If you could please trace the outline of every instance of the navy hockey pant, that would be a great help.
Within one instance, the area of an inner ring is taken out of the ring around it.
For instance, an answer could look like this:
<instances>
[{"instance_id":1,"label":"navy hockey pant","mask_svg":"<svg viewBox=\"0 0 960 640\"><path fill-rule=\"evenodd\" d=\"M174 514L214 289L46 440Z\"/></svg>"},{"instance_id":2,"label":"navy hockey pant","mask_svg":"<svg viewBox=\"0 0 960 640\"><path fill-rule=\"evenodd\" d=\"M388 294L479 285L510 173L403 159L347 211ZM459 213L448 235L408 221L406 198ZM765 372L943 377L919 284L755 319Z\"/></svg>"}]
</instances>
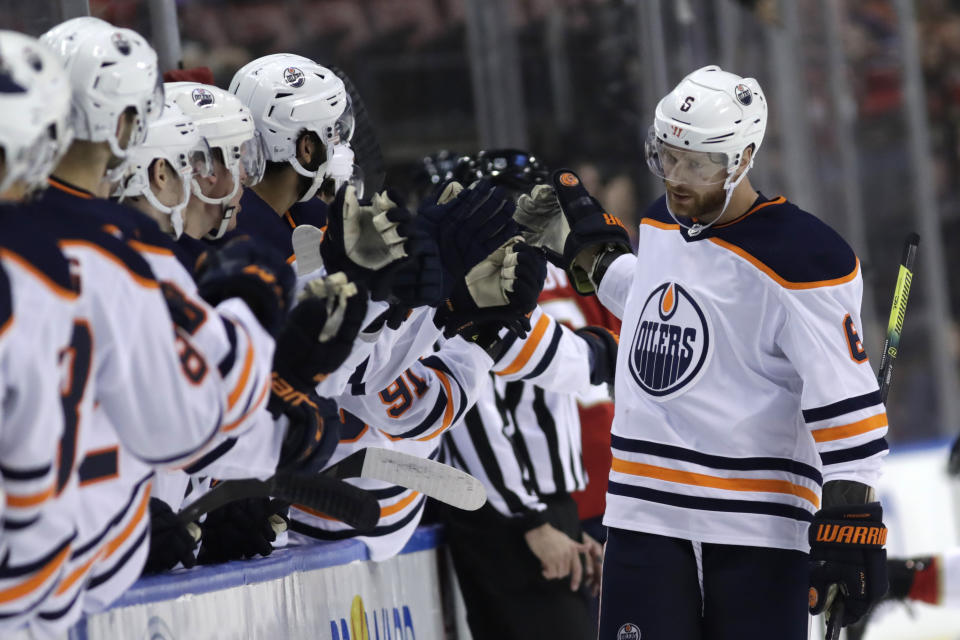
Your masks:
<instances>
[{"instance_id":1,"label":"navy hockey pant","mask_svg":"<svg viewBox=\"0 0 960 640\"><path fill-rule=\"evenodd\" d=\"M694 544L687 540L610 528L605 550L598 640L803 640L807 639L808 554L797 551L767 548L702 543L702 591Z\"/></svg>"}]
</instances>

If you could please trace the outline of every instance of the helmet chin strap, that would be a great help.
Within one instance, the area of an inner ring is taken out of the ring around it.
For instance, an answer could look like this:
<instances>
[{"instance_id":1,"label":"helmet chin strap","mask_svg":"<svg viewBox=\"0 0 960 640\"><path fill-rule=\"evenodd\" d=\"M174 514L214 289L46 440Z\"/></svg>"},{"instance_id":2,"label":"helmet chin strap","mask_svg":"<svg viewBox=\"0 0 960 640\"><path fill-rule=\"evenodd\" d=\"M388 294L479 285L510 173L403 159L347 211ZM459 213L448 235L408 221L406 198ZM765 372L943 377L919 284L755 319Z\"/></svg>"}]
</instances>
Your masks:
<instances>
[{"instance_id":1,"label":"helmet chin strap","mask_svg":"<svg viewBox=\"0 0 960 640\"><path fill-rule=\"evenodd\" d=\"M218 240L224 236L231 220L234 216L236 211L236 206L230 205L223 209L223 215L219 227L214 231L207 233L204 237L209 240Z\"/></svg>"},{"instance_id":2,"label":"helmet chin strap","mask_svg":"<svg viewBox=\"0 0 960 640\"><path fill-rule=\"evenodd\" d=\"M672 211L669 204L669 198L665 199L668 212L677 224L687 230L689 236L696 237L711 227L722 218L729 204L735 189L745 177L752 166L752 158L750 164L731 184L729 174L724 183L724 189L726 193L724 204L719 215L707 224L694 223L693 225L687 225L682 222L681 218Z\"/></svg>"}]
</instances>

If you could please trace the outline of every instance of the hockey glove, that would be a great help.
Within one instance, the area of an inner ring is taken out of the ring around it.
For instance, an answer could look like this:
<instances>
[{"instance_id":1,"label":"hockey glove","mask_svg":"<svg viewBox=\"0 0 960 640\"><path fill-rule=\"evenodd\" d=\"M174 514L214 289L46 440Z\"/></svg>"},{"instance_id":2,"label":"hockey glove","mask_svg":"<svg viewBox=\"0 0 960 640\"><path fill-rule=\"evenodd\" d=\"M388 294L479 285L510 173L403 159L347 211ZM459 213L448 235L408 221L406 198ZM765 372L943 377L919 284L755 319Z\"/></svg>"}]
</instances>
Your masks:
<instances>
[{"instance_id":1,"label":"hockey glove","mask_svg":"<svg viewBox=\"0 0 960 640\"><path fill-rule=\"evenodd\" d=\"M520 337L525 337L530 328L528 317L535 307L546 276L546 262L542 252L521 242L519 238L513 238L470 271L464 281L455 288L453 296L437 308L434 320L448 338L458 334L475 343L490 351L503 328Z\"/></svg>"},{"instance_id":2,"label":"hockey glove","mask_svg":"<svg viewBox=\"0 0 960 640\"><path fill-rule=\"evenodd\" d=\"M220 508L210 512L202 525L203 539L197 559L200 564L213 564L242 559L248 559L258 555L267 556L272 553L277 534L287 529L287 519L278 513L287 507L283 503L266 498L249 498L232 502Z\"/></svg>"},{"instance_id":3,"label":"hockey glove","mask_svg":"<svg viewBox=\"0 0 960 640\"><path fill-rule=\"evenodd\" d=\"M337 192L335 199L328 209L328 223L320 248L322 258L329 274L343 270L351 280L358 282L368 282L375 273L406 256L406 240L409 235L412 216L407 210L396 204L387 193L375 194L370 202L359 202L354 186L344 185Z\"/></svg>"},{"instance_id":4,"label":"hockey glove","mask_svg":"<svg viewBox=\"0 0 960 640\"><path fill-rule=\"evenodd\" d=\"M518 226L512 219L515 206L506 191L501 187L496 187L488 180L481 180L465 190L459 183L451 182L440 193L435 201L429 201L420 208L415 224L423 233L435 238L444 270L450 276L445 294L448 298L455 284L472 269L519 232Z\"/></svg>"},{"instance_id":5,"label":"hockey glove","mask_svg":"<svg viewBox=\"0 0 960 640\"><path fill-rule=\"evenodd\" d=\"M629 235L621 220L605 211L598 201L590 195L573 172L566 169L561 169L553 173L553 183L559 203L570 229L564 244L561 266L568 271L573 287L582 295L587 295L595 291L609 263L609 258L632 252Z\"/></svg>"},{"instance_id":6,"label":"hockey glove","mask_svg":"<svg viewBox=\"0 0 960 640\"><path fill-rule=\"evenodd\" d=\"M299 472L310 473L320 471L329 460L339 440L341 422L336 404L330 400L317 396L313 391L305 392L296 388L274 372L272 383L272 391L268 406L268 410L278 424L285 428L285 432L277 468L277 472Z\"/></svg>"},{"instance_id":7,"label":"hockey glove","mask_svg":"<svg viewBox=\"0 0 960 640\"><path fill-rule=\"evenodd\" d=\"M560 206L555 189L550 185L542 184L534 187L530 194L524 194L519 197L513 219L521 226L521 234L527 244L543 248L549 261L558 266L563 266L563 256L564 247L570 228Z\"/></svg>"},{"instance_id":8,"label":"hockey glove","mask_svg":"<svg viewBox=\"0 0 960 640\"><path fill-rule=\"evenodd\" d=\"M590 349L591 360L590 383L596 385L614 382L619 341L619 336L608 329L597 326L587 326L576 330L575 333L586 341Z\"/></svg>"},{"instance_id":9,"label":"hockey glove","mask_svg":"<svg viewBox=\"0 0 960 640\"><path fill-rule=\"evenodd\" d=\"M433 238L415 229L410 239L410 255L382 277L377 279L371 298L375 300L388 301L399 317L406 317L411 309L422 306L434 306L444 299L447 288L445 283L449 278L444 272L440 259L439 247ZM389 327L396 328L399 324L388 322Z\"/></svg>"},{"instance_id":10,"label":"hockey glove","mask_svg":"<svg viewBox=\"0 0 960 640\"><path fill-rule=\"evenodd\" d=\"M143 575L161 573L171 570L179 563L188 568L195 566L196 562L194 551L200 539L200 529L196 524L190 523L185 525L181 523L169 505L161 499L151 497L149 502L150 520L150 542L148 556L143 569Z\"/></svg>"},{"instance_id":11,"label":"hockey glove","mask_svg":"<svg viewBox=\"0 0 960 640\"><path fill-rule=\"evenodd\" d=\"M887 591L887 572L885 544L887 531L882 521L882 507L878 501L859 505L841 505L825 507L816 513L809 529L811 571L810 576L809 611L813 616L823 612L828 604L828 588L833 584L838 585L837 598L841 598L844 606L841 626L847 626L859 620Z\"/></svg>"},{"instance_id":12,"label":"hockey glove","mask_svg":"<svg viewBox=\"0 0 960 640\"><path fill-rule=\"evenodd\" d=\"M218 250L211 249L202 255L198 261L195 277L200 295L210 304L214 306L229 298L238 297L245 302L265 329L275 336L283 325L291 305L295 278L294 272L281 255L266 246L260 246L247 236L241 236L231 240Z\"/></svg>"},{"instance_id":13,"label":"hockey glove","mask_svg":"<svg viewBox=\"0 0 960 640\"><path fill-rule=\"evenodd\" d=\"M310 281L300 297L300 301L290 314L285 326L277 338L274 359L274 370L298 388L305 391L310 391L329 374L339 368L349 355L353 347L354 341L361 328L367 308L367 295L364 289L348 281L343 272Z\"/></svg>"}]
</instances>

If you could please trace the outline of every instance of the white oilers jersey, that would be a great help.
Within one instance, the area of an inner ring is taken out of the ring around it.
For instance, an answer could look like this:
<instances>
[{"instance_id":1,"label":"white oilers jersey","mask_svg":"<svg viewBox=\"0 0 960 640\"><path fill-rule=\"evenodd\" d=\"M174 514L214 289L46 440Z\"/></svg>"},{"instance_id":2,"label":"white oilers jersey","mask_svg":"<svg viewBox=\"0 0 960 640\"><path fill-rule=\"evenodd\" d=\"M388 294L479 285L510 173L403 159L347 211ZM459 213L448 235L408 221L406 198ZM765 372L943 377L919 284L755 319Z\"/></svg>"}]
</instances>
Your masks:
<instances>
[{"instance_id":1,"label":"white oilers jersey","mask_svg":"<svg viewBox=\"0 0 960 640\"><path fill-rule=\"evenodd\" d=\"M617 367L615 416L612 432L612 462L604 523L608 526L706 542L807 550L807 526L820 504L821 485L827 480L846 479L875 485L885 453L887 421L875 377L859 336L862 283L859 262L847 244L824 223L781 198L759 202L741 218L691 237L672 220L661 197L650 209L640 224L638 255L620 257L605 275L598 294L601 301L623 319Z\"/></svg>"},{"instance_id":2,"label":"white oilers jersey","mask_svg":"<svg viewBox=\"0 0 960 640\"><path fill-rule=\"evenodd\" d=\"M192 457L187 464L179 464L187 473L211 475L210 465L236 448L238 439L256 425L268 432L266 442L273 440L273 421L259 419L264 415L269 416L266 407L270 392L274 347L274 340L240 298L224 300L215 309L200 297L194 279L175 254L176 245L151 223L140 227L137 239L129 239L128 244L139 252L149 265L158 280L177 330L186 336L208 367L207 374L220 386L225 408L217 438ZM225 469L234 468L234 472L223 475L224 467L215 476L221 479L270 475L275 469L280 450L269 447L247 450L245 460L235 460Z\"/></svg>"},{"instance_id":3,"label":"white oilers jersey","mask_svg":"<svg viewBox=\"0 0 960 640\"><path fill-rule=\"evenodd\" d=\"M58 450L65 424L61 392L69 392L70 374L59 375L61 361L70 359L77 297L71 285L68 265L52 240L41 239L35 229L10 228L5 211L0 222L0 468L2 523L0 538L0 631L25 623L50 596L64 576L76 534L76 485L68 483L70 468L60 469Z\"/></svg>"}]
</instances>

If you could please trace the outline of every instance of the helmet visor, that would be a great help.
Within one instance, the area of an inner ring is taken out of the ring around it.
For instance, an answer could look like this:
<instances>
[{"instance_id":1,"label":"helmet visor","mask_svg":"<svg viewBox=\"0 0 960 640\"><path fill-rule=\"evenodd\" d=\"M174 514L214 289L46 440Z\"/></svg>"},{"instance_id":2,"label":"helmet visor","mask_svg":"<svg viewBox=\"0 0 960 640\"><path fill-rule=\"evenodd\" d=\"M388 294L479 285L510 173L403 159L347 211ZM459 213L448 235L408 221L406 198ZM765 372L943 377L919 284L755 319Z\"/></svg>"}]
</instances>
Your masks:
<instances>
[{"instance_id":1,"label":"helmet visor","mask_svg":"<svg viewBox=\"0 0 960 640\"><path fill-rule=\"evenodd\" d=\"M262 138L259 132L254 132L254 136L243 142L240 147L240 156L241 180L244 186L252 186L261 180L265 171L266 159Z\"/></svg>"},{"instance_id":2,"label":"helmet visor","mask_svg":"<svg viewBox=\"0 0 960 640\"><path fill-rule=\"evenodd\" d=\"M212 152L205 138L201 138L199 142L190 150L180 154L179 159L180 164L179 169L182 173L192 176L209 177L213 175L214 171Z\"/></svg>"},{"instance_id":3,"label":"helmet visor","mask_svg":"<svg viewBox=\"0 0 960 640\"><path fill-rule=\"evenodd\" d=\"M683 149L670 145L655 137L652 127L644 148L648 166L652 173L665 181L694 186L709 186L724 183L728 177L729 155L722 152L708 152Z\"/></svg>"},{"instance_id":4,"label":"helmet visor","mask_svg":"<svg viewBox=\"0 0 960 640\"><path fill-rule=\"evenodd\" d=\"M337 120L334 125L334 132L338 139L333 141L345 144L351 140L355 129L355 116L349 94L346 94L346 105L344 110Z\"/></svg>"}]
</instances>

